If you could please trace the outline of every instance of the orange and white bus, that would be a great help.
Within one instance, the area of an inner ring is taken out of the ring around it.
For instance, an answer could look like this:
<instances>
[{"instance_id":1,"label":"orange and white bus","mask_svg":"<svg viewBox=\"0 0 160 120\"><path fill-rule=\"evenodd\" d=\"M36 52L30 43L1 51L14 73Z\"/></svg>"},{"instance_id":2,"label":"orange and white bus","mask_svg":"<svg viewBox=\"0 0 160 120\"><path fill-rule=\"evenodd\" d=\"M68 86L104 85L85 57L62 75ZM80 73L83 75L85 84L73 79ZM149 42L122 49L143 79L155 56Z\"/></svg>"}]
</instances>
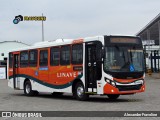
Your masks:
<instances>
[{"instance_id":1,"label":"orange and white bus","mask_svg":"<svg viewBox=\"0 0 160 120\"><path fill-rule=\"evenodd\" d=\"M145 75L144 70L144 60L143 53L142 42L140 38L135 36L108 36L98 36L79 39L60 39L53 41L49 41L38 43L32 46L21 49L14 50L9 52L8 75L8 86L17 90L24 90L25 95L30 96L34 95L40 92L48 92L54 95L60 95L64 93L72 93L75 98L79 100L85 100L91 95L107 95L111 99L117 99L120 95L133 94L145 91L145 83L144 79Z\"/></svg>"}]
</instances>

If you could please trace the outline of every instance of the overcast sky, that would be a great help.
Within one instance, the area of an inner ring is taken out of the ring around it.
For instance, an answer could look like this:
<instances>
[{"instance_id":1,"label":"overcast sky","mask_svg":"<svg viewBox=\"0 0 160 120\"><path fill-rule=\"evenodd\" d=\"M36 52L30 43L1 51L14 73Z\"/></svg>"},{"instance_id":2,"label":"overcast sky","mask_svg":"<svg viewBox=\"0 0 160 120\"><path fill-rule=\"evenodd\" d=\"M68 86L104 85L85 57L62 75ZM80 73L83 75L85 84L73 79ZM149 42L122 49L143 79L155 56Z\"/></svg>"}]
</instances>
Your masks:
<instances>
[{"instance_id":1,"label":"overcast sky","mask_svg":"<svg viewBox=\"0 0 160 120\"><path fill-rule=\"evenodd\" d=\"M13 20L17 15L28 16L40 16L43 12L43 15L48 19L44 23L44 31L45 40L52 40L60 38L77 38L94 36L99 35L121 34L122 35L135 35L139 31L149 22L160 13L160 0L0 0L0 41L8 41L17 40L28 44L32 44L36 42L42 41L41 26L41 22L35 21L22 21L17 24L13 24Z\"/></svg>"}]
</instances>

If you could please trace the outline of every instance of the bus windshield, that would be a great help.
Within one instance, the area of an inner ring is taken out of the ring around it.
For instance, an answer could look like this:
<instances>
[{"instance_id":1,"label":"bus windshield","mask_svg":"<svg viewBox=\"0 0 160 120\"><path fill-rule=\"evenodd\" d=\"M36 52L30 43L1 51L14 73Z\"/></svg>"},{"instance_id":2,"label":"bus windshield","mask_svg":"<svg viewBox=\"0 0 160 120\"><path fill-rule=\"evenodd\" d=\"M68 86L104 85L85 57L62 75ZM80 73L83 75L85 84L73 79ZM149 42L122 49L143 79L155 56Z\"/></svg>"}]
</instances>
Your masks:
<instances>
[{"instance_id":1,"label":"bus windshield","mask_svg":"<svg viewBox=\"0 0 160 120\"><path fill-rule=\"evenodd\" d=\"M119 46L115 45L113 46L109 46L105 47L105 52L104 65L104 69L105 71L114 72L140 72L144 71L143 54L143 50L140 48L136 48L136 45L130 46Z\"/></svg>"}]
</instances>

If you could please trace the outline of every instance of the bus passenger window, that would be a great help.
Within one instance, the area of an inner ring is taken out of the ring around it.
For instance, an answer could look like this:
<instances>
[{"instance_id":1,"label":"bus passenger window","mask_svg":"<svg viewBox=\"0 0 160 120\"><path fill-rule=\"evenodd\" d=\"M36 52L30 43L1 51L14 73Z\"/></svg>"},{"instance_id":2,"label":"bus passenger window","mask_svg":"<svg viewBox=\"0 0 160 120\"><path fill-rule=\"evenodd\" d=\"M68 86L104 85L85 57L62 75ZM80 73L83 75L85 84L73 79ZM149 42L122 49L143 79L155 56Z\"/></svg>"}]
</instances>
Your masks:
<instances>
[{"instance_id":1,"label":"bus passenger window","mask_svg":"<svg viewBox=\"0 0 160 120\"><path fill-rule=\"evenodd\" d=\"M81 44L76 44L78 45L73 45L72 48L72 64L82 64L83 62L83 45Z\"/></svg>"},{"instance_id":2,"label":"bus passenger window","mask_svg":"<svg viewBox=\"0 0 160 120\"><path fill-rule=\"evenodd\" d=\"M40 66L48 66L48 50L41 50L40 53Z\"/></svg>"},{"instance_id":3,"label":"bus passenger window","mask_svg":"<svg viewBox=\"0 0 160 120\"><path fill-rule=\"evenodd\" d=\"M9 53L9 68L12 68L13 66L13 54L11 53Z\"/></svg>"},{"instance_id":4,"label":"bus passenger window","mask_svg":"<svg viewBox=\"0 0 160 120\"><path fill-rule=\"evenodd\" d=\"M61 49L61 60L60 61L61 65L69 65L70 63L70 46L62 46Z\"/></svg>"},{"instance_id":5,"label":"bus passenger window","mask_svg":"<svg viewBox=\"0 0 160 120\"><path fill-rule=\"evenodd\" d=\"M50 60L50 64L53 66L58 66L59 64L60 55L59 48L57 47L53 47L55 48L51 48L51 53L50 51L51 55L49 56L51 56Z\"/></svg>"},{"instance_id":6,"label":"bus passenger window","mask_svg":"<svg viewBox=\"0 0 160 120\"><path fill-rule=\"evenodd\" d=\"M37 66L37 55L38 51L36 50L31 50L29 53L29 66L33 67Z\"/></svg>"},{"instance_id":7,"label":"bus passenger window","mask_svg":"<svg viewBox=\"0 0 160 120\"><path fill-rule=\"evenodd\" d=\"M24 51L20 53L20 67L28 67L28 51Z\"/></svg>"}]
</instances>

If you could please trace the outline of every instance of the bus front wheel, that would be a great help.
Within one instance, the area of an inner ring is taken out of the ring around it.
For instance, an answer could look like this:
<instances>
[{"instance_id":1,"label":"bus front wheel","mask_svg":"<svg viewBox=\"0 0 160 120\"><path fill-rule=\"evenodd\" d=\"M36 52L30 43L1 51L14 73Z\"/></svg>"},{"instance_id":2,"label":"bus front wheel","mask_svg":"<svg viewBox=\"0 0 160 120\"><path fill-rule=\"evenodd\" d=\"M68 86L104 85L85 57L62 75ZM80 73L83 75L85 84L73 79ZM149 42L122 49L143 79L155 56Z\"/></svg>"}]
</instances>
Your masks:
<instances>
[{"instance_id":1,"label":"bus front wheel","mask_svg":"<svg viewBox=\"0 0 160 120\"><path fill-rule=\"evenodd\" d=\"M76 86L75 87L75 96L77 100L79 100L83 101L88 99L89 97L89 95L85 93L85 90L83 85L82 82L77 82Z\"/></svg>"},{"instance_id":2,"label":"bus front wheel","mask_svg":"<svg viewBox=\"0 0 160 120\"><path fill-rule=\"evenodd\" d=\"M26 81L24 85L24 94L27 96L33 96L35 92L32 90L32 87L30 81Z\"/></svg>"},{"instance_id":3,"label":"bus front wheel","mask_svg":"<svg viewBox=\"0 0 160 120\"><path fill-rule=\"evenodd\" d=\"M120 95L118 94L108 94L108 96L107 94L108 98L113 100L117 99Z\"/></svg>"}]
</instances>

